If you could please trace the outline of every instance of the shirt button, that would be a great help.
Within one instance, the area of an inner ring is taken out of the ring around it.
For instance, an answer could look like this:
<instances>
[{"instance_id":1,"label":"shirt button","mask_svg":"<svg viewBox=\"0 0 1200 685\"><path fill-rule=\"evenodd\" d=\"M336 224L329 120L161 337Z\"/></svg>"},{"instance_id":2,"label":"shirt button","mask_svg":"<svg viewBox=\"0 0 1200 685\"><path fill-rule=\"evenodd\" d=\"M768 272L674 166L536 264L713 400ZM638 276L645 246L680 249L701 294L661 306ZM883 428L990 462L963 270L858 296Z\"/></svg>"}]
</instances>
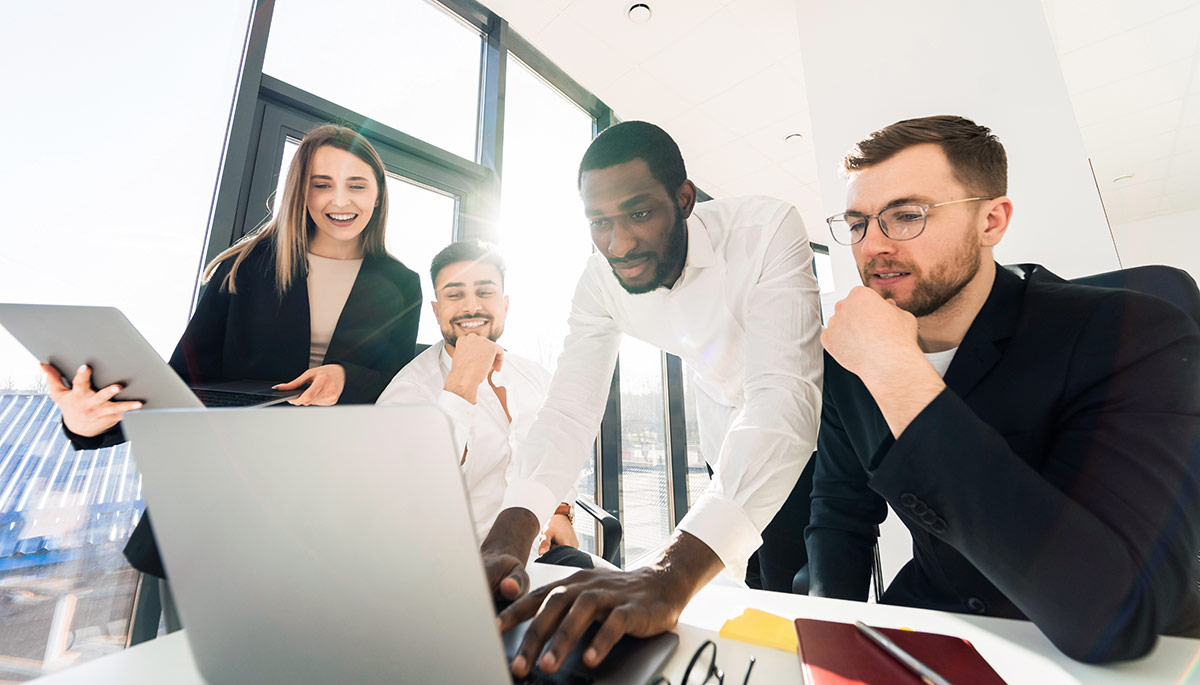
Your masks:
<instances>
[{"instance_id":1,"label":"shirt button","mask_svg":"<svg viewBox=\"0 0 1200 685\"><path fill-rule=\"evenodd\" d=\"M901 497L901 502L905 507L912 508L918 501L916 497L911 493L903 493Z\"/></svg>"},{"instance_id":2,"label":"shirt button","mask_svg":"<svg viewBox=\"0 0 1200 685\"><path fill-rule=\"evenodd\" d=\"M970 597L967 601L967 606L969 610L977 614L982 614L986 612L987 607L984 601L977 597Z\"/></svg>"},{"instance_id":3,"label":"shirt button","mask_svg":"<svg viewBox=\"0 0 1200 685\"><path fill-rule=\"evenodd\" d=\"M934 523L931 524L931 530L936 534L940 535L946 533L947 529L947 525L945 521L941 519L937 519Z\"/></svg>"}]
</instances>

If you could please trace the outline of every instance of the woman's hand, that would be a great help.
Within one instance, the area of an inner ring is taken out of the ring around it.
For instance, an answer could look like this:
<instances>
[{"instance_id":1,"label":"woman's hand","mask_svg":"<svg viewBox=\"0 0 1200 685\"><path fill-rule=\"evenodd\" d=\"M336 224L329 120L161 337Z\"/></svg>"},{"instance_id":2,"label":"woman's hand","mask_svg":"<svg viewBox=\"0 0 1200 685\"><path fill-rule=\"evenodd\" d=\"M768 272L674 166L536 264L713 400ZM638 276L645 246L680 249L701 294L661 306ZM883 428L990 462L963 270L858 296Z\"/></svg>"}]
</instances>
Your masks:
<instances>
[{"instance_id":1,"label":"woman's hand","mask_svg":"<svg viewBox=\"0 0 1200 685\"><path fill-rule=\"evenodd\" d=\"M122 390L122 386L114 384L97 391L92 390L91 380L92 372L88 365L79 366L70 388L63 385L60 372L50 364L42 363L41 367L47 376L48 393L53 402L59 407L64 424L70 431L84 437L93 437L108 430L120 422L122 416L126 411L142 408L142 401L112 402L112 398Z\"/></svg>"},{"instance_id":2,"label":"woman's hand","mask_svg":"<svg viewBox=\"0 0 1200 685\"><path fill-rule=\"evenodd\" d=\"M337 403L345 387L345 369L340 365L334 364L316 367L308 370L292 381L274 386L275 390L289 390L297 388L307 382L311 382L308 388L297 398L289 400L290 404L301 406L311 405L324 406L331 406Z\"/></svg>"}]
</instances>

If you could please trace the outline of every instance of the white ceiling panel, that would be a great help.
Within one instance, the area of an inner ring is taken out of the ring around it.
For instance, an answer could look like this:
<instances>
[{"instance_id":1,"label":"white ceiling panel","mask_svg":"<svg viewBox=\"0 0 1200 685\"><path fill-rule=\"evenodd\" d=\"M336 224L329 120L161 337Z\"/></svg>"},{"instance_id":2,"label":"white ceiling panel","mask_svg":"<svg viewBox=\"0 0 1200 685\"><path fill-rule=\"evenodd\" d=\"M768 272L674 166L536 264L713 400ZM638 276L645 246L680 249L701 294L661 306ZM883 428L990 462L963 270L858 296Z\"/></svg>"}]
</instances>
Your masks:
<instances>
[{"instance_id":1,"label":"white ceiling panel","mask_svg":"<svg viewBox=\"0 0 1200 685\"><path fill-rule=\"evenodd\" d=\"M1140 0L1136 2L1097 2L1093 0L1044 0L1043 4L1055 36L1056 47L1060 53L1069 52L1101 41L1195 4L1196 0Z\"/></svg>"},{"instance_id":2,"label":"white ceiling panel","mask_svg":"<svg viewBox=\"0 0 1200 685\"><path fill-rule=\"evenodd\" d=\"M1161 159L1176 153L1179 142L1179 132L1176 128L1142 138L1129 139L1121 137L1108 137L1088 145L1087 150L1093 160L1101 156L1114 157L1125 159Z\"/></svg>"},{"instance_id":3,"label":"white ceiling panel","mask_svg":"<svg viewBox=\"0 0 1200 685\"><path fill-rule=\"evenodd\" d=\"M796 8L796 0L738 0L729 4L732 15L739 21L744 30L757 37L755 43L774 59L780 59L794 54L799 48L799 36L797 27Z\"/></svg>"},{"instance_id":4,"label":"white ceiling panel","mask_svg":"<svg viewBox=\"0 0 1200 685\"><path fill-rule=\"evenodd\" d=\"M701 175L711 178L717 183L731 190L737 180L772 165L767 157L739 139L735 140L701 154L689 162Z\"/></svg>"},{"instance_id":5,"label":"white ceiling panel","mask_svg":"<svg viewBox=\"0 0 1200 685\"><path fill-rule=\"evenodd\" d=\"M1194 60L1189 56L1159 68L1096 88L1074 94L1072 100L1078 122L1081 127L1110 121L1145 108L1179 99L1181 94L1186 92L1191 82Z\"/></svg>"},{"instance_id":6,"label":"white ceiling panel","mask_svg":"<svg viewBox=\"0 0 1200 685\"><path fill-rule=\"evenodd\" d=\"M643 66L667 80L683 76L692 79L696 87L711 93L721 92L739 83L749 75L757 73L774 62L768 52L758 45L756 35L743 29L730 8L725 7L675 42L665 46L661 52L645 62Z\"/></svg>"},{"instance_id":7,"label":"white ceiling panel","mask_svg":"<svg viewBox=\"0 0 1200 685\"><path fill-rule=\"evenodd\" d=\"M635 55L623 49L620 36L603 37L594 33L582 23L572 18L560 14L530 41L574 79L602 98L603 89L614 80L633 69L640 61Z\"/></svg>"},{"instance_id":8,"label":"white ceiling panel","mask_svg":"<svg viewBox=\"0 0 1200 685\"><path fill-rule=\"evenodd\" d=\"M813 157L813 147L811 137L811 124L807 112L797 112L782 116L763 127L743 137L745 141L776 163L807 155L811 160ZM802 136L798 139L786 139L789 134L798 133Z\"/></svg>"},{"instance_id":9,"label":"white ceiling panel","mask_svg":"<svg viewBox=\"0 0 1200 685\"><path fill-rule=\"evenodd\" d=\"M1097 183L1103 194L1111 187L1121 187L1153 181L1159 181L1167 178L1171 157L1166 157L1155 160L1148 160L1127 157L1121 158L1097 157L1092 160L1093 168ZM1118 181L1115 179L1132 174L1133 178Z\"/></svg>"},{"instance_id":10,"label":"white ceiling panel","mask_svg":"<svg viewBox=\"0 0 1200 685\"><path fill-rule=\"evenodd\" d=\"M1183 100L1179 99L1125 115L1119 119L1081 128L1086 149L1092 149L1093 145L1102 149L1106 141L1120 140L1133 141L1144 140L1160 134L1171 132L1178 128L1183 108Z\"/></svg>"},{"instance_id":11,"label":"white ceiling panel","mask_svg":"<svg viewBox=\"0 0 1200 685\"><path fill-rule=\"evenodd\" d=\"M608 104L622 119L641 118L661 125L679 142L693 178L713 196L748 193L773 194L798 205L807 222L822 221L824 212L817 190L794 0L645 0L654 10L650 23L639 25L626 20L626 0L482 0L566 72ZM1200 0L1044 0L1043 5L1085 141L1111 221L1119 224L1200 204L1196 164L1200 157ZM828 243L823 224L809 225L815 239ZM791 131L806 135L799 146L782 142ZM1134 180L1113 185L1111 178L1133 172Z\"/></svg>"},{"instance_id":12,"label":"white ceiling panel","mask_svg":"<svg viewBox=\"0 0 1200 685\"><path fill-rule=\"evenodd\" d=\"M1137 75L1158 67L1195 55L1200 38L1200 2L1186 8L1080 49L1059 55L1069 92L1074 94Z\"/></svg>"},{"instance_id":13,"label":"white ceiling panel","mask_svg":"<svg viewBox=\"0 0 1200 685\"><path fill-rule=\"evenodd\" d=\"M699 95L686 81L666 82L648 70L635 69L612 82L604 88L602 98L624 120L638 119L663 121L684 112L695 109Z\"/></svg>"},{"instance_id":14,"label":"white ceiling panel","mask_svg":"<svg viewBox=\"0 0 1200 685\"><path fill-rule=\"evenodd\" d=\"M589 28L596 35L617 40L622 50L640 64L689 32L728 4L730 0L689 0L685 2L661 2L653 0L648 1L653 13L650 21L641 25L631 22L627 17L628 8L633 4L632 0L576 0L570 2L562 14ZM530 4L538 4L539 0L523 0Z\"/></svg>"},{"instance_id":15,"label":"white ceiling panel","mask_svg":"<svg viewBox=\"0 0 1200 685\"><path fill-rule=\"evenodd\" d=\"M1170 177L1172 181L1178 181L1184 178L1200 175L1200 157L1193 155L1179 154L1170 158L1167 163ZM1179 186L1179 190L1189 189L1200 196L1200 184L1188 186ZM1173 192L1172 187L1168 186L1167 192Z\"/></svg>"},{"instance_id":16,"label":"white ceiling panel","mask_svg":"<svg viewBox=\"0 0 1200 685\"><path fill-rule=\"evenodd\" d=\"M748 135L768 125L783 115L807 111L804 85L796 81L787 70L778 64L773 64L756 73L747 76L743 81L703 102L700 106L716 120L741 136Z\"/></svg>"},{"instance_id":17,"label":"white ceiling panel","mask_svg":"<svg viewBox=\"0 0 1200 685\"><path fill-rule=\"evenodd\" d=\"M531 39L535 36L561 13L574 0L537 0L533 3L526 0L487 0L484 4L494 12L508 21L515 30L527 39Z\"/></svg>"},{"instance_id":18,"label":"white ceiling panel","mask_svg":"<svg viewBox=\"0 0 1200 685\"><path fill-rule=\"evenodd\" d=\"M758 171L741 176L727 186L728 190L735 195L763 195L792 202L802 184L793 176L777 164L762 168Z\"/></svg>"},{"instance_id":19,"label":"white ceiling panel","mask_svg":"<svg viewBox=\"0 0 1200 685\"><path fill-rule=\"evenodd\" d=\"M780 164L783 168L799 178L802 183L809 184L814 184L818 182L818 172L816 164L815 152L810 144L799 156L784 160Z\"/></svg>"},{"instance_id":20,"label":"white ceiling panel","mask_svg":"<svg viewBox=\"0 0 1200 685\"><path fill-rule=\"evenodd\" d=\"M1172 175L1164 184L1164 194L1171 196L1188 196L1192 198L1200 205L1200 171L1193 170L1189 172L1183 172ZM1196 228L1200 231L1200 225Z\"/></svg>"},{"instance_id":21,"label":"white ceiling panel","mask_svg":"<svg viewBox=\"0 0 1200 685\"><path fill-rule=\"evenodd\" d=\"M691 108L676 116L660 119L657 123L673 137L679 145L685 157L685 161L709 152L715 147L728 143L737 137L732 131L717 122L700 108Z\"/></svg>"}]
</instances>

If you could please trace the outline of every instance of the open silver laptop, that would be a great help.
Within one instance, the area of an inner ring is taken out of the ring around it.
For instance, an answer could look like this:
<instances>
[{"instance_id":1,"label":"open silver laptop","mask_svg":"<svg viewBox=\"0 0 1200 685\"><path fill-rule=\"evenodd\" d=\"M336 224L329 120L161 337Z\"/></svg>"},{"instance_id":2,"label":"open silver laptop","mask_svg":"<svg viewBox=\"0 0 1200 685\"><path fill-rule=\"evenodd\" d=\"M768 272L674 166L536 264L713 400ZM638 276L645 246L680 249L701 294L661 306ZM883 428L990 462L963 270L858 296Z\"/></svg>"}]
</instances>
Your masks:
<instances>
[{"instance_id":1,"label":"open silver laptop","mask_svg":"<svg viewBox=\"0 0 1200 685\"><path fill-rule=\"evenodd\" d=\"M92 366L92 386L97 389L116 383L123 384L123 389L115 400L141 400L147 409L213 406L265 406L282 402L301 394L296 390L283 392L271 390L271 386L292 379L252 380L188 387L118 309L109 307L0 303L0 324L40 361L51 364L63 375L65 383L69 386L76 369L83 364Z\"/></svg>"},{"instance_id":2,"label":"open silver laptop","mask_svg":"<svg viewBox=\"0 0 1200 685\"><path fill-rule=\"evenodd\" d=\"M142 411L127 416L125 427L144 478L146 497L179 612L200 672L209 683L505 683L511 682L476 541L447 416L434 406L358 407L299 410L282 408ZM647 683L674 650L678 636L667 634L648 641L649 649L608 663L612 677L598 677L595 683Z\"/></svg>"}]
</instances>

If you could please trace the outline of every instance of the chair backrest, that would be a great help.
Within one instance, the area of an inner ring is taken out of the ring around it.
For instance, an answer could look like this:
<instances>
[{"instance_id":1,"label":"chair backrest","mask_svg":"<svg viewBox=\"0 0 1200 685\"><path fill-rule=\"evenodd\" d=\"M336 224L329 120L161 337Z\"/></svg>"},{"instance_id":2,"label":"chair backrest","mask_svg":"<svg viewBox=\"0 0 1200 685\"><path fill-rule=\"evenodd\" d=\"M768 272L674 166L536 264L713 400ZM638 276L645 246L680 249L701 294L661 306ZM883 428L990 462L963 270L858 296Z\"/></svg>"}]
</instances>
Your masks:
<instances>
[{"instance_id":1,"label":"chair backrest","mask_svg":"<svg viewBox=\"0 0 1200 685\"><path fill-rule=\"evenodd\" d=\"M1200 292L1195 281L1187 272L1177 268L1160 265L1134 267L1073 279L1072 282L1083 285L1128 289L1157 297L1171 303L1185 312L1200 325Z\"/></svg>"}]
</instances>

